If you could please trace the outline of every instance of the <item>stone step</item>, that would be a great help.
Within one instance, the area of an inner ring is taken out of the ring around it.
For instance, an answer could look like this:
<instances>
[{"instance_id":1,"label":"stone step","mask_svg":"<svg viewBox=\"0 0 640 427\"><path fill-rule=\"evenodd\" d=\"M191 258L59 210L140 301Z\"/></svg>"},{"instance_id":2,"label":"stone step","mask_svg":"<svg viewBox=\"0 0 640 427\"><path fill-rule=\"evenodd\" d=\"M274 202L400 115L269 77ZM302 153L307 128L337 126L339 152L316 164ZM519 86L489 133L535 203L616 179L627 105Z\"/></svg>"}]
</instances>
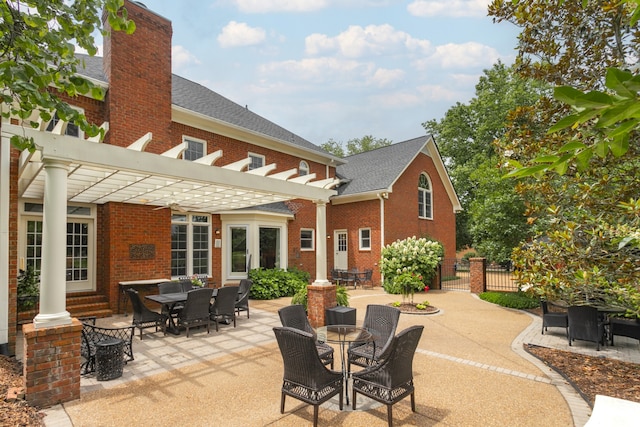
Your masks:
<instances>
[{"instance_id":1,"label":"stone step","mask_svg":"<svg viewBox=\"0 0 640 427\"><path fill-rule=\"evenodd\" d=\"M66 309L72 317L87 317L94 316L99 318L112 316L114 311L110 309L106 296L93 293L76 294L68 295L66 301ZM18 324L30 323L38 313L37 306L36 308L18 313Z\"/></svg>"}]
</instances>

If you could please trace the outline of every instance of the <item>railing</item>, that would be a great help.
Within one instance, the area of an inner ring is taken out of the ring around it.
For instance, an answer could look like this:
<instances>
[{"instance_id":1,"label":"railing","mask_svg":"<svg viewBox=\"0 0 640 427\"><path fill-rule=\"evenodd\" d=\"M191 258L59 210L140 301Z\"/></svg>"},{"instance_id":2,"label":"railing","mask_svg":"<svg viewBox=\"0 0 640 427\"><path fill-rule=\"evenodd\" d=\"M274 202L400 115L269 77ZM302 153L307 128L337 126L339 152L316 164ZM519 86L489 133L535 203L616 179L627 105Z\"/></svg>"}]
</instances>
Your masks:
<instances>
[{"instance_id":1,"label":"railing","mask_svg":"<svg viewBox=\"0 0 640 427\"><path fill-rule=\"evenodd\" d=\"M488 264L486 268L486 287L488 291L518 292L518 287L514 280L511 263L506 263L504 264Z\"/></svg>"},{"instance_id":2,"label":"railing","mask_svg":"<svg viewBox=\"0 0 640 427\"><path fill-rule=\"evenodd\" d=\"M470 268L470 263L468 259L443 259L439 265L440 288L444 290L454 290L469 291L471 279ZM495 291L516 292L518 288L513 279L513 271L510 264L499 265L497 264L490 264L486 266L485 277L486 289L489 291Z\"/></svg>"}]
</instances>

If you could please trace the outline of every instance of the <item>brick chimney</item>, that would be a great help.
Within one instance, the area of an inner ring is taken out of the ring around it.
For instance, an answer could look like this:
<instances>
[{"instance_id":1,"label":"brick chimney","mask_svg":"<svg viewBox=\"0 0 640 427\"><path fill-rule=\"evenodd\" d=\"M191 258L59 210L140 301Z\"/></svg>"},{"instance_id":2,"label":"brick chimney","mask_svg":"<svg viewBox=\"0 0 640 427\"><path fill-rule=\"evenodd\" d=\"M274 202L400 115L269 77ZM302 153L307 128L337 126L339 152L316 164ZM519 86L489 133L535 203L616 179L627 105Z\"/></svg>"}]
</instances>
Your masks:
<instances>
[{"instance_id":1,"label":"brick chimney","mask_svg":"<svg viewBox=\"0 0 640 427\"><path fill-rule=\"evenodd\" d=\"M148 132L153 132L153 140L145 151L157 153L164 152L173 146L170 130L171 122L171 52L172 26L170 21L150 10L141 3L127 0L125 4L129 18L136 23L136 31L130 35L120 31L114 31L104 38L104 49L103 68L109 82L109 87L105 101L106 105L106 119L110 126L105 142L113 145L127 146ZM106 17L102 17L107 29Z\"/></svg>"}]
</instances>

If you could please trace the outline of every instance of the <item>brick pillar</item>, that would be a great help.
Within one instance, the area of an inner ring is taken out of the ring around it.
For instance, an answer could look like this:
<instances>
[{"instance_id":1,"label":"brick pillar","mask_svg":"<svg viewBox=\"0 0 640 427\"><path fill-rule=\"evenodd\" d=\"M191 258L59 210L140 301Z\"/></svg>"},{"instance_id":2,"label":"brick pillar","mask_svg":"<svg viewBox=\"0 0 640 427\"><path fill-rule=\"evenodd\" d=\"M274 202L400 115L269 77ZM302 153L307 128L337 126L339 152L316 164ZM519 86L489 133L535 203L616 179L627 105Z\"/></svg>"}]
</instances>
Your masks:
<instances>
[{"instance_id":1,"label":"brick pillar","mask_svg":"<svg viewBox=\"0 0 640 427\"><path fill-rule=\"evenodd\" d=\"M45 328L35 328L33 324L23 325L24 345L23 373L25 381L26 399L31 405L41 408L46 408L58 404L80 398L80 373L81 357L80 353L82 324L76 319L72 319L71 324Z\"/></svg>"},{"instance_id":2,"label":"brick pillar","mask_svg":"<svg viewBox=\"0 0 640 427\"><path fill-rule=\"evenodd\" d=\"M337 286L332 284L333 285L308 285L308 291L307 310L309 319L313 328L326 325L325 316L325 309L337 306L337 301L336 294Z\"/></svg>"},{"instance_id":3,"label":"brick pillar","mask_svg":"<svg viewBox=\"0 0 640 427\"><path fill-rule=\"evenodd\" d=\"M486 258L470 258L470 291L473 293L478 294L486 291Z\"/></svg>"}]
</instances>

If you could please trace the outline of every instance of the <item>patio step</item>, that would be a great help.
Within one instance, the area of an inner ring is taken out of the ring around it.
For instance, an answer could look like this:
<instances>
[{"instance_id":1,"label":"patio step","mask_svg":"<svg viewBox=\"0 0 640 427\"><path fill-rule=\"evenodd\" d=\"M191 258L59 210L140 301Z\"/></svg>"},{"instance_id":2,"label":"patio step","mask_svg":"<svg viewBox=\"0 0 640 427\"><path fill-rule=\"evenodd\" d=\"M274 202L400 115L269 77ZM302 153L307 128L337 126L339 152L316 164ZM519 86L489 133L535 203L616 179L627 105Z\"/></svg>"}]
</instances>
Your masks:
<instances>
[{"instance_id":1,"label":"patio step","mask_svg":"<svg viewBox=\"0 0 640 427\"><path fill-rule=\"evenodd\" d=\"M94 316L99 318L113 316L113 311L109 308L109 304L106 296L93 293L69 294L66 299L66 309L72 317L85 317ZM38 313L38 309L34 309L21 312L18 313L18 325L31 322Z\"/></svg>"}]
</instances>

